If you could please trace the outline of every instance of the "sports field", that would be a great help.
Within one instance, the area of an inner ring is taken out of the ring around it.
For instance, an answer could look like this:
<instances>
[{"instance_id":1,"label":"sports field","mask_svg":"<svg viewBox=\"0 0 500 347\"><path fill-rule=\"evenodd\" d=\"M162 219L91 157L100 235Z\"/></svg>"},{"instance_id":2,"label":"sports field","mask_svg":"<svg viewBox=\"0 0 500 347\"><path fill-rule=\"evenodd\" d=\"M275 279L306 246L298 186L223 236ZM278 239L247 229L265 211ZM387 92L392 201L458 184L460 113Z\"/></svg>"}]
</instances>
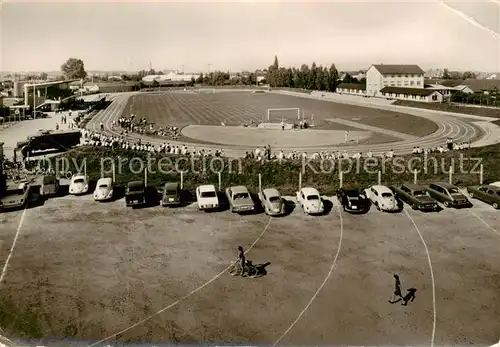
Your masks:
<instances>
[{"instance_id":1,"label":"sports field","mask_svg":"<svg viewBox=\"0 0 500 347\"><path fill-rule=\"evenodd\" d=\"M354 126L348 126L328 121L330 119L339 119L376 127L414 136L426 136L437 130L437 124L427 119L411 115L372 108L335 103L324 101L271 93L252 94L251 92L221 92L213 93L201 92L197 94L190 92L166 92L164 93L152 93L137 95L131 97L125 110L125 116L134 113L139 117L144 117L157 124L182 127L188 125L218 125L222 122L227 125L239 125L253 121L260 124L267 116L267 110L274 108L298 108L304 112L305 119L309 121L314 114L314 127L320 129L343 130L355 130ZM272 113L274 122L280 122L282 118L287 122L297 121L297 111L281 111Z\"/></svg>"},{"instance_id":2,"label":"sports field","mask_svg":"<svg viewBox=\"0 0 500 347\"><path fill-rule=\"evenodd\" d=\"M434 345L491 345L498 340L500 268L500 233L495 229L498 211L477 201L471 211L446 209L440 213L425 214L408 209L399 214L388 214L372 209L367 215L350 215L337 209L335 198L329 214L318 217L305 216L298 206L287 217L272 219L261 214L240 217L227 211L206 214L191 206L175 209L156 207L132 210L125 208L123 200L99 205L90 196L68 197L50 200L36 209L0 214L2 246L0 252L0 265L4 267L7 257L11 256L0 291L0 324L9 336L28 336L39 339L37 344L52 346L48 341L69 338L97 340L111 338L98 346L115 345L112 340L185 343L210 343L304 345L430 345L433 337ZM271 262L264 277L254 279L229 276L224 270L235 257L238 244L248 250L247 257L256 264ZM394 287L392 274L400 274L404 291L412 286L417 289L415 301L406 306L388 303ZM16 248L11 253L11 244L17 236Z\"/></svg>"}]
</instances>

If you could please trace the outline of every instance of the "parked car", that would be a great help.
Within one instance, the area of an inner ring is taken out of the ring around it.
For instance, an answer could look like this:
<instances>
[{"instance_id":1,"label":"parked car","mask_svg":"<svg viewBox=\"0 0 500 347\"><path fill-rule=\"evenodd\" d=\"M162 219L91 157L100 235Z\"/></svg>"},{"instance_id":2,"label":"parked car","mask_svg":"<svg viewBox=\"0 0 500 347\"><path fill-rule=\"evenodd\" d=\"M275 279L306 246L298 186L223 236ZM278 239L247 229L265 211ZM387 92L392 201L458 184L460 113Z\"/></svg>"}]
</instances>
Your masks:
<instances>
[{"instance_id":1,"label":"parked car","mask_svg":"<svg viewBox=\"0 0 500 347\"><path fill-rule=\"evenodd\" d=\"M113 198L114 188L114 183L112 178L107 177L105 178L98 179L95 190L93 194L93 197L95 201L105 201L109 200Z\"/></svg>"},{"instance_id":2,"label":"parked car","mask_svg":"<svg viewBox=\"0 0 500 347\"><path fill-rule=\"evenodd\" d=\"M310 187L305 187L296 193L297 202L302 208L304 213L311 214L320 214L325 211L323 201L322 203L321 197L317 189Z\"/></svg>"},{"instance_id":3,"label":"parked car","mask_svg":"<svg viewBox=\"0 0 500 347\"><path fill-rule=\"evenodd\" d=\"M500 187L500 181L498 181L496 182L491 183L489 184L497 187Z\"/></svg>"},{"instance_id":4,"label":"parked car","mask_svg":"<svg viewBox=\"0 0 500 347\"><path fill-rule=\"evenodd\" d=\"M467 190L471 198L475 198L482 201L492 205L496 209L500 209L500 187L492 185L483 185L479 186L475 186L467 187Z\"/></svg>"},{"instance_id":5,"label":"parked car","mask_svg":"<svg viewBox=\"0 0 500 347\"><path fill-rule=\"evenodd\" d=\"M29 193L29 183L24 182L20 183L8 182L6 185L4 195L0 200L0 209L1 211L9 209L20 208L24 207L28 203Z\"/></svg>"},{"instance_id":6,"label":"parked car","mask_svg":"<svg viewBox=\"0 0 500 347\"><path fill-rule=\"evenodd\" d=\"M369 210L370 206L370 202L367 198L366 195L355 188L339 188L336 193L337 198L344 210L344 211L352 213L365 213Z\"/></svg>"},{"instance_id":7,"label":"parked car","mask_svg":"<svg viewBox=\"0 0 500 347\"><path fill-rule=\"evenodd\" d=\"M226 189L226 193L231 211L232 212L238 213L254 211L255 209L255 205L250 194L248 190L245 186L234 186Z\"/></svg>"},{"instance_id":8,"label":"parked car","mask_svg":"<svg viewBox=\"0 0 500 347\"><path fill-rule=\"evenodd\" d=\"M460 192L459 188L454 185L448 183L442 182L438 182L436 183L430 184L427 190L431 197L444 204L445 207L471 207L472 205L470 201Z\"/></svg>"},{"instance_id":9,"label":"parked car","mask_svg":"<svg viewBox=\"0 0 500 347\"><path fill-rule=\"evenodd\" d=\"M199 210L212 210L217 209L221 206L218 198L217 191L214 185L201 185L196 188L196 195L198 207Z\"/></svg>"},{"instance_id":10,"label":"parked car","mask_svg":"<svg viewBox=\"0 0 500 347\"><path fill-rule=\"evenodd\" d=\"M180 205L181 201L181 193L180 184L176 182L169 182L164 185L164 188L161 201L161 205L162 207L171 206L176 206Z\"/></svg>"},{"instance_id":11,"label":"parked car","mask_svg":"<svg viewBox=\"0 0 500 347\"><path fill-rule=\"evenodd\" d=\"M401 200L411 206L413 210L430 211L439 211L439 206L436 200L429 195L424 187L416 184L406 183L401 186L397 187L395 186L391 187L397 199Z\"/></svg>"},{"instance_id":12,"label":"parked car","mask_svg":"<svg viewBox=\"0 0 500 347\"><path fill-rule=\"evenodd\" d=\"M266 214L272 216L277 216L285 214L285 204L282 198L280 193L277 189L273 188L269 188L259 191L258 196L261 202L263 208Z\"/></svg>"},{"instance_id":13,"label":"parked car","mask_svg":"<svg viewBox=\"0 0 500 347\"><path fill-rule=\"evenodd\" d=\"M56 176L52 175L47 175L42 177L41 181L40 190L40 195L45 196L55 195L58 193L60 185L59 179Z\"/></svg>"},{"instance_id":14,"label":"parked car","mask_svg":"<svg viewBox=\"0 0 500 347\"><path fill-rule=\"evenodd\" d=\"M133 207L147 204L146 193L146 189L145 185L143 181L132 181L127 183L125 194L125 198L126 206L131 206Z\"/></svg>"},{"instance_id":15,"label":"parked car","mask_svg":"<svg viewBox=\"0 0 500 347\"><path fill-rule=\"evenodd\" d=\"M89 187L89 180L88 176L83 175L79 174L74 174L71 180L71 182L69 188L69 193L75 195L87 194Z\"/></svg>"},{"instance_id":16,"label":"parked car","mask_svg":"<svg viewBox=\"0 0 500 347\"><path fill-rule=\"evenodd\" d=\"M365 193L367 197L375 207L379 210L388 212L392 212L402 210L395 196L391 189L386 186L380 185L375 185L365 190Z\"/></svg>"}]
</instances>

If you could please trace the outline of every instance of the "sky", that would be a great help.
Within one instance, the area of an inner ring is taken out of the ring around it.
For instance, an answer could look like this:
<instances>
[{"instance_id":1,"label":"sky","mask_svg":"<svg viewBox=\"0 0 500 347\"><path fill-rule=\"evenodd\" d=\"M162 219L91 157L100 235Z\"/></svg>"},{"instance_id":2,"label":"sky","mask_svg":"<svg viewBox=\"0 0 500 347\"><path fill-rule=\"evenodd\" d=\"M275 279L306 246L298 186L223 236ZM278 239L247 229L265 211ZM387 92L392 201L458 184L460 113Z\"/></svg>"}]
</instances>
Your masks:
<instances>
[{"instance_id":1,"label":"sky","mask_svg":"<svg viewBox=\"0 0 500 347\"><path fill-rule=\"evenodd\" d=\"M88 0L67 2L39 2L6 1L1 8L1 38L0 71L57 71L70 56L83 59L86 70L131 71L149 69L150 63L154 69L183 69L187 72L214 70L240 71L269 67L277 54L281 66L299 66L304 63L322 65L336 64L337 68L344 70L367 68L372 64L419 64L423 69L438 68L495 72L500 71L500 0L466 2L410 1L350 1L230 2L131 2L119 1L103 3Z\"/></svg>"}]
</instances>

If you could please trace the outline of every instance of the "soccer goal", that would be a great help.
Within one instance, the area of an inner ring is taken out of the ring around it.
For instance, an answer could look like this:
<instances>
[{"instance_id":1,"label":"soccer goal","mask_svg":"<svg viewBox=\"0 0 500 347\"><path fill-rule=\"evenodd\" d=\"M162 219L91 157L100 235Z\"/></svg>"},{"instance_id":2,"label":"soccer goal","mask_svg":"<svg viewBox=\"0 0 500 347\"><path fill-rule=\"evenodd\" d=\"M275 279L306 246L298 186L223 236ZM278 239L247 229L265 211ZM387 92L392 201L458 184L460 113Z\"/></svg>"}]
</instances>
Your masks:
<instances>
[{"instance_id":1,"label":"soccer goal","mask_svg":"<svg viewBox=\"0 0 500 347\"><path fill-rule=\"evenodd\" d=\"M271 123L282 122L289 123L293 123L296 121L300 120L300 108L274 108L267 110L267 122Z\"/></svg>"}]
</instances>

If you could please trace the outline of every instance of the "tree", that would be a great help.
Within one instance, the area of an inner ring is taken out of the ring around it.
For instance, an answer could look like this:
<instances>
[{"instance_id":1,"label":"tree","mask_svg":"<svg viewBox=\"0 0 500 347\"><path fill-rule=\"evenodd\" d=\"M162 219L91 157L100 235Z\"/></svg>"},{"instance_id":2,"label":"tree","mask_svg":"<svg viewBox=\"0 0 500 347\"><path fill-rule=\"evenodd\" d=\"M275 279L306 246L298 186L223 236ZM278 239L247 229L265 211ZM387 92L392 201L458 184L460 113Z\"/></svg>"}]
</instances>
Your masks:
<instances>
[{"instance_id":1,"label":"tree","mask_svg":"<svg viewBox=\"0 0 500 347\"><path fill-rule=\"evenodd\" d=\"M84 68L84 64L82 60L77 58L70 58L61 66L61 70L66 79L75 79L84 78L88 75L87 74Z\"/></svg>"},{"instance_id":2,"label":"tree","mask_svg":"<svg viewBox=\"0 0 500 347\"><path fill-rule=\"evenodd\" d=\"M477 77L478 76L474 73L470 71L468 71L463 73L462 78L463 80L470 79L476 79Z\"/></svg>"},{"instance_id":3,"label":"tree","mask_svg":"<svg viewBox=\"0 0 500 347\"><path fill-rule=\"evenodd\" d=\"M196 80L196 83L201 84L202 84L204 80L204 76L202 72Z\"/></svg>"},{"instance_id":4,"label":"tree","mask_svg":"<svg viewBox=\"0 0 500 347\"><path fill-rule=\"evenodd\" d=\"M48 74L44 72L42 72L41 74L40 72L39 78L42 80L47 80L48 76Z\"/></svg>"},{"instance_id":5,"label":"tree","mask_svg":"<svg viewBox=\"0 0 500 347\"><path fill-rule=\"evenodd\" d=\"M442 79L450 79L452 78L450 74L448 69L444 69L442 76Z\"/></svg>"}]
</instances>

